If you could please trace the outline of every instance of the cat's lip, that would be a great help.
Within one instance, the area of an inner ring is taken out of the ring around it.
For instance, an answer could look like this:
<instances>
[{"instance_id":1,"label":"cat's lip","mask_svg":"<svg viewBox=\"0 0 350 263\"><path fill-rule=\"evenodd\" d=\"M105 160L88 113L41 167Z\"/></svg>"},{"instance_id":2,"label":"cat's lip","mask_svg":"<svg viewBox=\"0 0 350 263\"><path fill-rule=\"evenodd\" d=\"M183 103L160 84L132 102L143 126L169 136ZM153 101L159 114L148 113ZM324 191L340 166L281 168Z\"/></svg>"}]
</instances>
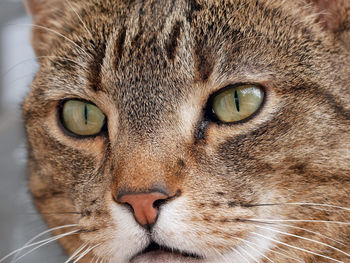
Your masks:
<instances>
[{"instance_id":1,"label":"cat's lip","mask_svg":"<svg viewBox=\"0 0 350 263\"><path fill-rule=\"evenodd\" d=\"M131 260L130 263L146 263L150 262L159 263L198 263L202 262L202 260L194 257L189 256L185 256L181 254L175 253L159 250L160 251L156 251L148 252L140 254Z\"/></svg>"},{"instance_id":2,"label":"cat's lip","mask_svg":"<svg viewBox=\"0 0 350 263\"><path fill-rule=\"evenodd\" d=\"M133 257L130 262L133 263L161 262L164 263L198 263L202 262L201 257L199 256L187 253L181 253L181 252L174 249L167 248L165 247L161 247L157 244L153 242L147 247L147 248L140 253Z\"/></svg>"}]
</instances>

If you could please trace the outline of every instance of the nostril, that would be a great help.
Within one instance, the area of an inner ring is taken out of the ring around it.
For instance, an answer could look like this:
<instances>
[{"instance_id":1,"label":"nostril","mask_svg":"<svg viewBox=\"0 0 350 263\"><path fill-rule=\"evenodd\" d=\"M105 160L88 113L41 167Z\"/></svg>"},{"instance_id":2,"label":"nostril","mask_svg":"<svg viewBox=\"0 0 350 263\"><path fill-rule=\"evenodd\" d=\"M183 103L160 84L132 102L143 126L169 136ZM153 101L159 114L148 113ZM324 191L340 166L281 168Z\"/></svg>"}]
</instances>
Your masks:
<instances>
[{"instance_id":1,"label":"nostril","mask_svg":"<svg viewBox=\"0 0 350 263\"><path fill-rule=\"evenodd\" d=\"M152 208L160 209L158 208L169 200L167 199L157 199L159 200L155 200L152 205L154 207Z\"/></svg>"},{"instance_id":2,"label":"nostril","mask_svg":"<svg viewBox=\"0 0 350 263\"><path fill-rule=\"evenodd\" d=\"M181 195L181 191L179 190L177 190L175 194L172 196L168 197L164 199L158 199L154 201L152 207L153 205L153 208L159 209L160 207L161 206L169 201L170 201L180 196Z\"/></svg>"}]
</instances>

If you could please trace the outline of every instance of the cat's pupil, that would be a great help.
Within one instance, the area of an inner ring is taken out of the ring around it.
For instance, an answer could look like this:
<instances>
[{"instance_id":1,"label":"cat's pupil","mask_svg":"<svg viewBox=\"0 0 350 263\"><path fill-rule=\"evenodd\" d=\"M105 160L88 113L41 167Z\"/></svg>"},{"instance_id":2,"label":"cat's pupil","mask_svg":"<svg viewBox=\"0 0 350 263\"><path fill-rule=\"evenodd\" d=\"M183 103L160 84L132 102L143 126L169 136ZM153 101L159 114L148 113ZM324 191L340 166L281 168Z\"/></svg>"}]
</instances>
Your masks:
<instances>
[{"instance_id":1,"label":"cat's pupil","mask_svg":"<svg viewBox=\"0 0 350 263\"><path fill-rule=\"evenodd\" d=\"M238 93L236 89L234 93L234 98L237 111L239 112L240 111L240 107L239 102Z\"/></svg>"},{"instance_id":2,"label":"cat's pupil","mask_svg":"<svg viewBox=\"0 0 350 263\"><path fill-rule=\"evenodd\" d=\"M84 120L86 126L88 122L88 111L86 103L84 106Z\"/></svg>"}]
</instances>

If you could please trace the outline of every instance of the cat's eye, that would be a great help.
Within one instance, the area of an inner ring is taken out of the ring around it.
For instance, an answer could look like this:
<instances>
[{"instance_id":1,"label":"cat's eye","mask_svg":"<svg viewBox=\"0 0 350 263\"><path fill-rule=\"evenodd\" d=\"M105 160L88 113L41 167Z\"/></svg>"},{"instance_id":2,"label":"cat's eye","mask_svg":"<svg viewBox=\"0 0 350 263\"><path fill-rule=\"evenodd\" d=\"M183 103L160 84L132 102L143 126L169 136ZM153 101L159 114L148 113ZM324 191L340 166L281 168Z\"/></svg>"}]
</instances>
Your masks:
<instances>
[{"instance_id":1,"label":"cat's eye","mask_svg":"<svg viewBox=\"0 0 350 263\"><path fill-rule=\"evenodd\" d=\"M72 133L76 135L85 136L90 136L99 134L104 126L106 119L106 117L102 111L95 105L85 101L77 100L72 99L65 101L62 107L61 115L61 119L65 128Z\"/></svg>"},{"instance_id":2,"label":"cat's eye","mask_svg":"<svg viewBox=\"0 0 350 263\"><path fill-rule=\"evenodd\" d=\"M213 113L218 120L225 123L231 123L241 121L248 118L256 112L261 106L264 99L264 91L261 87L254 85L241 85L239 86L234 86L225 88L224 90L216 94L212 99L212 109Z\"/></svg>"}]
</instances>

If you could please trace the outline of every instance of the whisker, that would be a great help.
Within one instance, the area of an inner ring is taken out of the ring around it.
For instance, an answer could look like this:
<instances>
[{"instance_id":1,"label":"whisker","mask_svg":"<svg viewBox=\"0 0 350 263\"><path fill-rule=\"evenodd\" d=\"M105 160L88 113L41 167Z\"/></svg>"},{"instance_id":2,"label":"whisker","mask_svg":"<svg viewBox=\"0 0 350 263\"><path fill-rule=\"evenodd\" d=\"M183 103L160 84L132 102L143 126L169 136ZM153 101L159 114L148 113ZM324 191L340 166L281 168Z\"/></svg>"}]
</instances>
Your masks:
<instances>
[{"instance_id":1,"label":"whisker","mask_svg":"<svg viewBox=\"0 0 350 263\"><path fill-rule=\"evenodd\" d=\"M89 34L92 39L93 39L93 36L90 30L89 30L79 14L77 12L70 2L67 0L64 1L70 6L70 7L77 16L80 21L85 29Z\"/></svg>"},{"instance_id":2,"label":"whisker","mask_svg":"<svg viewBox=\"0 0 350 263\"><path fill-rule=\"evenodd\" d=\"M96 258L96 255L94 255L92 259L91 258L90 263L93 263Z\"/></svg>"},{"instance_id":3,"label":"whisker","mask_svg":"<svg viewBox=\"0 0 350 263\"><path fill-rule=\"evenodd\" d=\"M242 255L241 252L234 248L231 249L236 252L245 262L250 263L247 258Z\"/></svg>"},{"instance_id":4,"label":"whisker","mask_svg":"<svg viewBox=\"0 0 350 263\"><path fill-rule=\"evenodd\" d=\"M46 58L52 59L51 58L63 59L67 61L69 61L84 68L86 67L82 65L81 62L79 62L70 58L66 57L59 56L55 56L51 55L52 56L39 56L31 58L25 59L15 64L10 67L3 73L2 74L3 78L5 76L17 67L22 64L27 62L31 62L35 63L37 59L38 60Z\"/></svg>"},{"instance_id":5,"label":"whisker","mask_svg":"<svg viewBox=\"0 0 350 263\"><path fill-rule=\"evenodd\" d=\"M30 250L21 256L17 258L14 262L17 262L24 257L29 254L43 246L53 242L54 241L67 236L77 233L80 230L76 230L63 234L59 235L52 238L49 241L42 243L34 248ZM30 245L31 246L34 244Z\"/></svg>"},{"instance_id":6,"label":"whisker","mask_svg":"<svg viewBox=\"0 0 350 263\"><path fill-rule=\"evenodd\" d=\"M74 262L74 263L77 262L89 253L95 248L101 245L101 243L97 244L96 245L89 248L87 252L86 250L83 254L84 255L82 255L75 261Z\"/></svg>"},{"instance_id":7,"label":"whisker","mask_svg":"<svg viewBox=\"0 0 350 263\"><path fill-rule=\"evenodd\" d=\"M280 252L276 251L276 249L280 250L286 253L287 253L287 251L279 247L275 247L274 249L270 249L271 252L278 254L283 256L297 261L302 263L306 263L304 262L306 261L299 259L293 257Z\"/></svg>"},{"instance_id":8,"label":"whisker","mask_svg":"<svg viewBox=\"0 0 350 263\"><path fill-rule=\"evenodd\" d=\"M79 212L53 212L49 213L41 213L39 214L46 215L70 215L74 214L76 215L80 215L83 213Z\"/></svg>"},{"instance_id":9,"label":"whisker","mask_svg":"<svg viewBox=\"0 0 350 263\"><path fill-rule=\"evenodd\" d=\"M347 211L350 211L350 208L334 205L329 204L313 203L300 203L297 202L293 203L287 203L285 204L292 205L297 205L314 206L320 206L324 207L335 208Z\"/></svg>"},{"instance_id":10,"label":"whisker","mask_svg":"<svg viewBox=\"0 0 350 263\"><path fill-rule=\"evenodd\" d=\"M288 244L274 239L272 238L267 237L258 233L252 232L250 233L257 235L261 237L269 240L286 246L294 249L302 251L308 253L324 258L340 263L346 263L338 260L321 254L305 249L291 245Z\"/></svg>"},{"instance_id":11,"label":"whisker","mask_svg":"<svg viewBox=\"0 0 350 263\"><path fill-rule=\"evenodd\" d=\"M259 254L263 257L265 258L272 263L276 263L275 262L263 254L262 252L248 244L251 243L255 245L259 248L257 245L257 244L254 243L247 240L242 239L237 237L233 237L233 238L242 242L248 246Z\"/></svg>"},{"instance_id":12,"label":"whisker","mask_svg":"<svg viewBox=\"0 0 350 263\"><path fill-rule=\"evenodd\" d=\"M336 213L344 212L343 211L335 209L330 209L319 207L312 206L312 209L322 211Z\"/></svg>"},{"instance_id":13,"label":"whisker","mask_svg":"<svg viewBox=\"0 0 350 263\"><path fill-rule=\"evenodd\" d=\"M342 225L350 225L350 223L349 222L333 221L320 220L304 219L306 220L289 219L283 220L285 219L242 219L239 221L258 222L262 223L266 222L270 223L279 222L304 222L321 223L337 224Z\"/></svg>"},{"instance_id":14,"label":"whisker","mask_svg":"<svg viewBox=\"0 0 350 263\"><path fill-rule=\"evenodd\" d=\"M274 249L267 249L270 251L274 253L290 259L292 259L299 262L304 263L306 262L302 260L301 259L290 256L280 252L276 251L276 249L280 249L281 251L281 249L277 247Z\"/></svg>"},{"instance_id":15,"label":"whisker","mask_svg":"<svg viewBox=\"0 0 350 263\"><path fill-rule=\"evenodd\" d=\"M85 251L82 251L81 255L80 255L72 262L75 263L76 263L81 259L88 253L90 252L92 248L90 246L86 248Z\"/></svg>"},{"instance_id":16,"label":"whisker","mask_svg":"<svg viewBox=\"0 0 350 263\"><path fill-rule=\"evenodd\" d=\"M224 261L229 263L228 260L229 259L226 259L224 255L222 254L224 253L219 252L217 249L213 248L213 249L218 256L223 260L224 260Z\"/></svg>"},{"instance_id":17,"label":"whisker","mask_svg":"<svg viewBox=\"0 0 350 263\"><path fill-rule=\"evenodd\" d=\"M11 66L4 71L1 75L3 77L10 73L13 70L20 65L25 64L23 63L29 62L36 63L36 58L27 58L29 59L25 59Z\"/></svg>"},{"instance_id":18,"label":"whisker","mask_svg":"<svg viewBox=\"0 0 350 263\"><path fill-rule=\"evenodd\" d=\"M268 206L278 206L287 205L306 206L318 206L323 207L334 208L347 211L350 211L350 208L340 206L329 204L316 203L298 202L292 202L290 203L270 203L252 204L243 204L241 205L245 207L249 207Z\"/></svg>"},{"instance_id":19,"label":"whisker","mask_svg":"<svg viewBox=\"0 0 350 263\"><path fill-rule=\"evenodd\" d=\"M253 256L244 249L241 247L240 249L249 257L254 261L254 262L259 263Z\"/></svg>"},{"instance_id":20,"label":"whisker","mask_svg":"<svg viewBox=\"0 0 350 263\"><path fill-rule=\"evenodd\" d=\"M81 245L64 263L68 263L72 260L84 249L89 245L86 244Z\"/></svg>"},{"instance_id":21,"label":"whisker","mask_svg":"<svg viewBox=\"0 0 350 263\"><path fill-rule=\"evenodd\" d=\"M30 26L30 27L42 29L55 34L63 38L74 45L75 46L86 55L90 58L92 57L81 47L75 42L69 38L58 32L54 30L47 27L42 26L33 24L7 24L7 26Z\"/></svg>"},{"instance_id":22,"label":"whisker","mask_svg":"<svg viewBox=\"0 0 350 263\"><path fill-rule=\"evenodd\" d=\"M319 236L330 240L340 245L345 246L345 244L328 236L325 235L318 232L312 231L305 228L303 228L287 224L277 224L283 226L288 226L286 227L302 230L306 232L314 234Z\"/></svg>"},{"instance_id":23,"label":"whisker","mask_svg":"<svg viewBox=\"0 0 350 263\"><path fill-rule=\"evenodd\" d=\"M330 248L335 250L349 257L350 257L350 254L347 253L337 248L326 243L311 239L297 235L296 235L289 233L281 231L271 228L259 226L256 226L256 227L272 231L273 232L279 233L281 234L296 237L305 240L322 245L323 245Z\"/></svg>"},{"instance_id":24,"label":"whisker","mask_svg":"<svg viewBox=\"0 0 350 263\"><path fill-rule=\"evenodd\" d=\"M13 251L2 258L0 259L0 263L7 259L13 255L27 248L29 248L46 242L50 240L54 241L63 237L67 235L70 235L75 233L79 231L80 230L75 230L70 232L69 232L61 235L48 238L34 243L26 245Z\"/></svg>"},{"instance_id":25,"label":"whisker","mask_svg":"<svg viewBox=\"0 0 350 263\"><path fill-rule=\"evenodd\" d=\"M29 240L24 244L24 248L25 247L30 244L37 239L42 236L53 231L61 229L74 227L78 225L76 224L68 224L70 225L65 225L52 228L44 231L35 236ZM14 259L10 262L14 262L14 260L16 260L19 253L19 252L15 254Z\"/></svg>"}]
</instances>

